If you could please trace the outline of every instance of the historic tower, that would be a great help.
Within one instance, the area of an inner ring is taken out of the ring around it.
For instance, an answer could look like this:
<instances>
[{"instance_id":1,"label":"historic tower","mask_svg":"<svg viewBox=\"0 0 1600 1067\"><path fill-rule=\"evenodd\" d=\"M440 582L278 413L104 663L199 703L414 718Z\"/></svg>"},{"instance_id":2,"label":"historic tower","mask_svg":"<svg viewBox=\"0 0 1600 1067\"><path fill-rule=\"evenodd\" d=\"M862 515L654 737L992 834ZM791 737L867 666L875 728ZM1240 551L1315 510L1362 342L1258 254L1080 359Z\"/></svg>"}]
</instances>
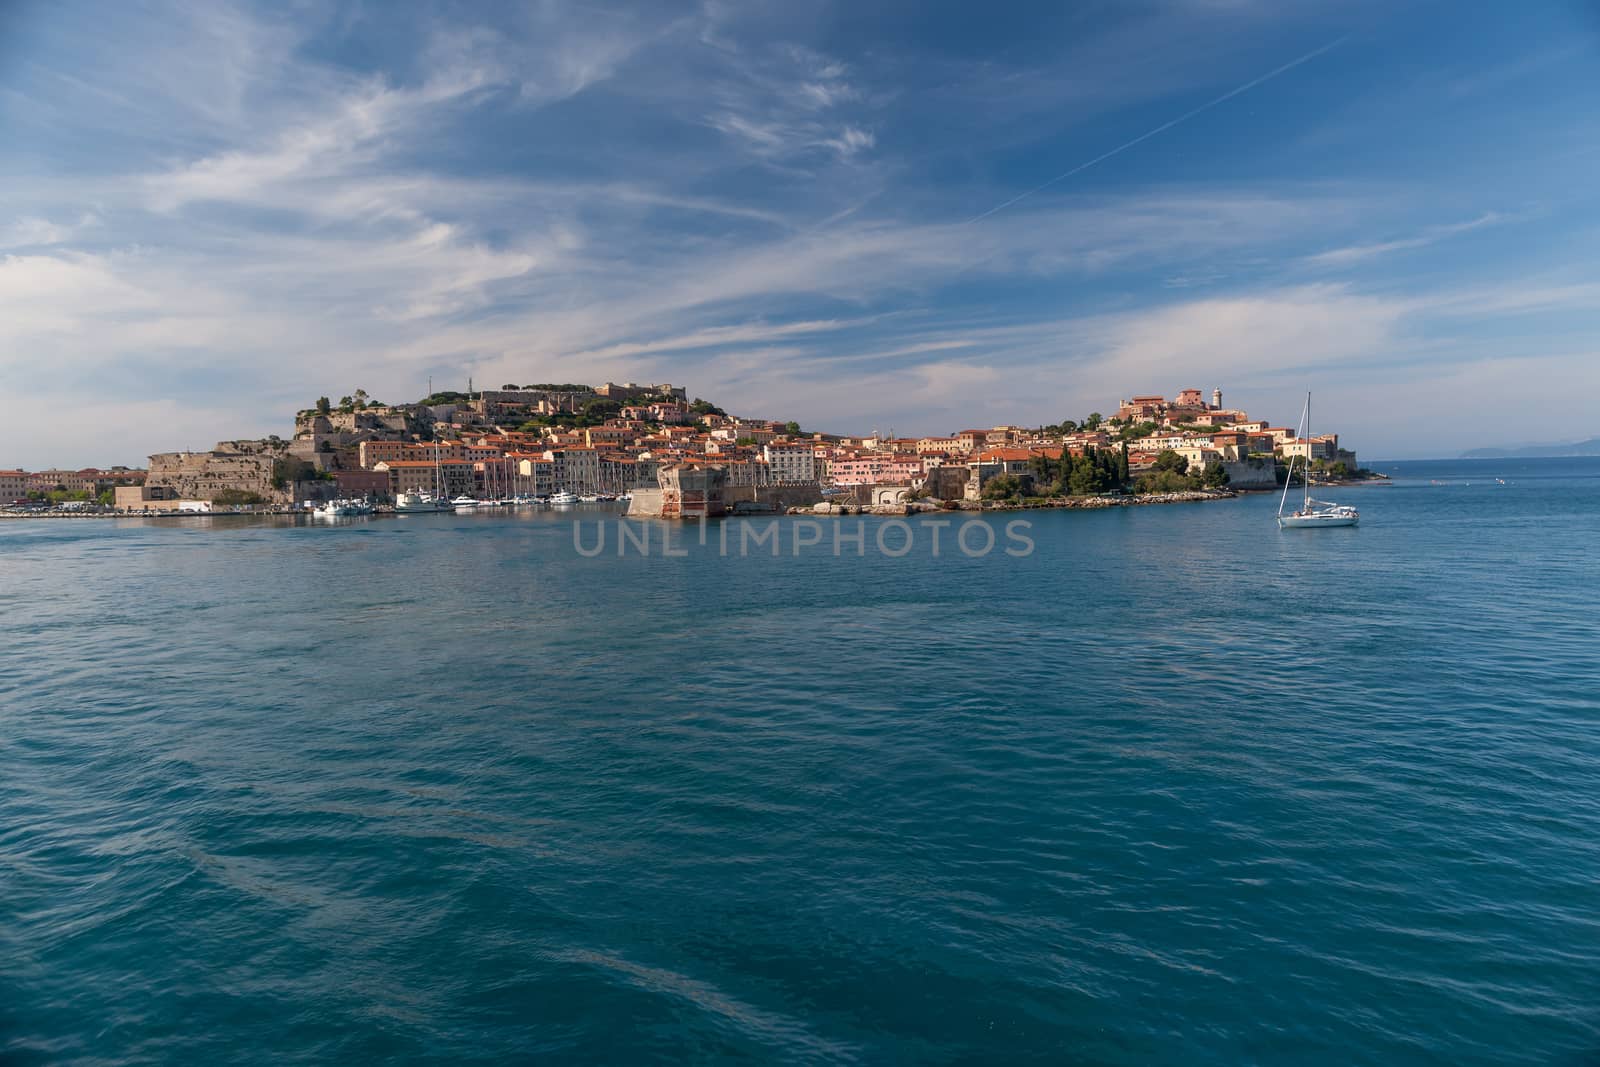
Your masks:
<instances>
[{"instance_id":1,"label":"historic tower","mask_svg":"<svg viewBox=\"0 0 1600 1067\"><path fill-rule=\"evenodd\" d=\"M1212 393L1212 403L1211 405L1213 409L1220 409L1222 405L1222 392L1220 388L1215 388Z\"/></svg>"}]
</instances>

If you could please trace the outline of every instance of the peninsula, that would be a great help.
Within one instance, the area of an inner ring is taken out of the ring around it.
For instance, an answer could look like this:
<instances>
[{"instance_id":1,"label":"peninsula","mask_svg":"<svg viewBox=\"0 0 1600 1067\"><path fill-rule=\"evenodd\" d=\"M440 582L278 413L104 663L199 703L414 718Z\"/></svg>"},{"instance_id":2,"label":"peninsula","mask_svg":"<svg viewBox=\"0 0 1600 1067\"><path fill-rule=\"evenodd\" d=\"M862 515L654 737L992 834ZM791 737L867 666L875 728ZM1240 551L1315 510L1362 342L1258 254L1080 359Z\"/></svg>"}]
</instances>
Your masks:
<instances>
[{"instance_id":1,"label":"peninsula","mask_svg":"<svg viewBox=\"0 0 1600 1067\"><path fill-rule=\"evenodd\" d=\"M150 455L148 469L0 471L0 502L18 508L104 509L124 513L303 507L333 499L362 499L383 506L403 497L429 500L543 498L562 493L613 497L682 485L684 471L715 470L714 481L733 503L785 507L831 500L890 506L925 500L950 506L1014 506L1045 501L1070 502L1121 494L1150 497L1244 489L1270 490L1283 484L1288 459L1323 481L1363 476L1354 453L1341 447L1337 433L1306 437L1224 405L1221 390L1182 389L1174 397L1147 393L1122 400L1115 411L1038 427L1004 425L915 438L809 432L793 421L737 416L675 384L545 384L434 393L410 404L384 404L359 389L335 402L324 396L295 416L291 436L218 442L214 449Z\"/></svg>"}]
</instances>

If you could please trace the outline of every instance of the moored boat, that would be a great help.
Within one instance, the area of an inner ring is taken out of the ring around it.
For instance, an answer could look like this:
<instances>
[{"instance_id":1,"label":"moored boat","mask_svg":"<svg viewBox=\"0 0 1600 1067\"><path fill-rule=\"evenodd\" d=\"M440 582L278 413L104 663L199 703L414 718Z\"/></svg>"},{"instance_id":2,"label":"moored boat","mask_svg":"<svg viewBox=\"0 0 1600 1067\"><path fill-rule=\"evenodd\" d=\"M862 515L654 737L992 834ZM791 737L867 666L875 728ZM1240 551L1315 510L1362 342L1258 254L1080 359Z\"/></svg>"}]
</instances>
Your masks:
<instances>
[{"instance_id":1,"label":"moored boat","mask_svg":"<svg viewBox=\"0 0 1600 1067\"><path fill-rule=\"evenodd\" d=\"M1309 496L1310 482L1310 456L1308 448L1305 470L1302 477L1303 485L1303 503L1301 508L1289 514L1284 513L1289 485L1292 479L1295 456L1291 456L1283 493L1277 518L1279 528L1304 528L1349 527L1356 526L1359 521L1359 511L1352 506L1315 500ZM1310 412L1311 394L1308 392L1302 419L1306 432L1306 439L1310 441Z\"/></svg>"},{"instance_id":2,"label":"moored boat","mask_svg":"<svg viewBox=\"0 0 1600 1067\"><path fill-rule=\"evenodd\" d=\"M431 494L420 491L407 491L400 494L396 499L394 510L400 514L419 513L432 513L451 510L451 503L434 498Z\"/></svg>"}]
</instances>

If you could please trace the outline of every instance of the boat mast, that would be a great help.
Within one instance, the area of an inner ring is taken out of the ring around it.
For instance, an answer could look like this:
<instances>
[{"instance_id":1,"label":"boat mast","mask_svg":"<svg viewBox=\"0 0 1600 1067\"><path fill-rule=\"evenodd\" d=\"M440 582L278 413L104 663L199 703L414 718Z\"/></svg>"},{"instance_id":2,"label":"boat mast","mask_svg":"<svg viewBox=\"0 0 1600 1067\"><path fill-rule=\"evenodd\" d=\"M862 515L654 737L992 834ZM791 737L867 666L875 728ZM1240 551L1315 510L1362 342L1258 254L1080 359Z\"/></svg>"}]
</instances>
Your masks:
<instances>
[{"instance_id":1,"label":"boat mast","mask_svg":"<svg viewBox=\"0 0 1600 1067\"><path fill-rule=\"evenodd\" d=\"M1311 410L1311 393L1308 389L1305 411L1306 442L1307 462L1303 474L1303 480L1305 507L1309 512L1309 474L1311 458L1312 438L1310 408Z\"/></svg>"},{"instance_id":2,"label":"boat mast","mask_svg":"<svg viewBox=\"0 0 1600 1067\"><path fill-rule=\"evenodd\" d=\"M1291 454L1286 476L1284 488L1280 500L1279 516L1282 516L1283 510L1286 505L1287 493L1292 482L1293 464L1295 456ZM1305 427L1309 438L1309 417L1310 395L1308 390L1307 402L1299 425L1295 428L1298 434L1301 424Z\"/></svg>"}]
</instances>

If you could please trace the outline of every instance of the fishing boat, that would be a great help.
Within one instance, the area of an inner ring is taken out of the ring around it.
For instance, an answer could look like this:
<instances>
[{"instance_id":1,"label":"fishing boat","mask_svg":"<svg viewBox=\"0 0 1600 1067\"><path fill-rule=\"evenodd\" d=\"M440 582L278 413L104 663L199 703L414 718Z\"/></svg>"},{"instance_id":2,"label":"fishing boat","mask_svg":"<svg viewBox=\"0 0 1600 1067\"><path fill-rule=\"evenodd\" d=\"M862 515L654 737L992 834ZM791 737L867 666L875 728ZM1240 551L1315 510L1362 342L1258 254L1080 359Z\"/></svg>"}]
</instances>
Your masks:
<instances>
[{"instance_id":1,"label":"fishing boat","mask_svg":"<svg viewBox=\"0 0 1600 1067\"><path fill-rule=\"evenodd\" d=\"M1310 497L1309 454L1302 477L1303 487L1303 503L1301 508L1285 515L1286 500L1292 477L1295 456L1291 456L1283 494L1277 516L1279 529L1293 528L1352 527L1358 524L1359 512L1352 506L1317 500ZM1311 394L1308 392L1302 420L1306 433L1306 440L1310 441L1310 414Z\"/></svg>"}]
</instances>

